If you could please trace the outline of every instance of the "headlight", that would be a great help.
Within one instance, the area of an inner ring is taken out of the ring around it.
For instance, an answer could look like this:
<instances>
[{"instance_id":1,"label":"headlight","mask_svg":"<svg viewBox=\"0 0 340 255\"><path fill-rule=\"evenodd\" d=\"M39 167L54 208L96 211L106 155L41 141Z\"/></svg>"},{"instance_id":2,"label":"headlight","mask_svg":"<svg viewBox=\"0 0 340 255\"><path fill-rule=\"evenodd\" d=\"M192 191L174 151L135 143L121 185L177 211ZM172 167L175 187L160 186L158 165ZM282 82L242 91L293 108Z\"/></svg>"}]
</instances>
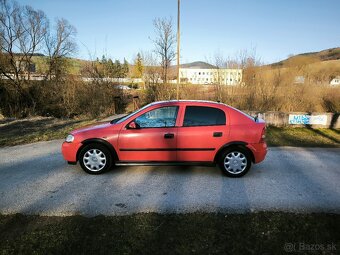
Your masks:
<instances>
[{"instance_id":1,"label":"headlight","mask_svg":"<svg viewBox=\"0 0 340 255\"><path fill-rule=\"evenodd\" d=\"M73 135L69 135L67 136L65 141L68 143L70 143L74 141L74 136Z\"/></svg>"}]
</instances>

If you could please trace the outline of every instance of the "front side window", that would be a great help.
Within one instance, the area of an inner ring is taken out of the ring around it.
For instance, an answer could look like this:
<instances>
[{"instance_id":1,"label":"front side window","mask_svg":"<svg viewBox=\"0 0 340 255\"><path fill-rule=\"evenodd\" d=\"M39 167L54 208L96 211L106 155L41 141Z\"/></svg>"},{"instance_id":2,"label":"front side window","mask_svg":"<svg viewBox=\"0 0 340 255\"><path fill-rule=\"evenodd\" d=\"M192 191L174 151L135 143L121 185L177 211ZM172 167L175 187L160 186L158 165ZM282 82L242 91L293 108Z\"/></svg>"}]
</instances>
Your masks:
<instances>
[{"instance_id":1,"label":"front side window","mask_svg":"<svg viewBox=\"0 0 340 255\"><path fill-rule=\"evenodd\" d=\"M151 128L170 127L174 127L175 125L177 116L178 108L177 106L173 106L169 107L164 107L155 109L145 113L135 119L135 123L141 128Z\"/></svg>"},{"instance_id":2,"label":"front side window","mask_svg":"<svg viewBox=\"0 0 340 255\"><path fill-rule=\"evenodd\" d=\"M226 123L226 117L224 112L220 109L211 107L193 106L187 106L186 108L183 125L184 127L195 126L206 126L225 125Z\"/></svg>"}]
</instances>

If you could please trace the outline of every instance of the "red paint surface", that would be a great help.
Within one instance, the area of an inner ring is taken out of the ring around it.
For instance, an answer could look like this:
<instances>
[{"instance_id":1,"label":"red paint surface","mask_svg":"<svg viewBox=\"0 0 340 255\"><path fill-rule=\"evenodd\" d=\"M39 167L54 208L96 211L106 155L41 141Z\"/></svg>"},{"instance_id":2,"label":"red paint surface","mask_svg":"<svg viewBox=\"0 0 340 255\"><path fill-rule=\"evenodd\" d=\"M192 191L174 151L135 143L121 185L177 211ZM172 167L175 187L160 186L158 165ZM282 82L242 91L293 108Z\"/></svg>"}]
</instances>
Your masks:
<instances>
[{"instance_id":1,"label":"red paint surface","mask_svg":"<svg viewBox=\"0 0 340 255\"><path fill-rule=\"evenodd\" d=\"M62 153L66 161L77 162L76 156L79 149L83 146L82 142L86 140L95 138L104 140L110 143L116 152L119 160L124 161L192 161L213 162L216 154L224 145L234 142L244 142L251 151L254 157L255 163L259 163L265 158L267 151L267 146L265 142L261 141L262 130L266 127L263 121L257 122L235 109L226 105L218 103L201 101L169 101L153 103L135 115L118 124L111 124L109 123L76 130L70 133L76 137L72 143L68 143L64 142L62 146ZM167 106L179 106L177 118L175 127L165 128L157 128L127 129L128 124L136 118L144 113L157 108ZM218 108L224 111L226 115L226 125L212 126L188 127L183 127L183 120L186 106L202 106ZM213 137L213 132L222 132L222 137ZM175 136L171 139L165 139L164 134L172 134Z\"/></svg>"}]
</instances>

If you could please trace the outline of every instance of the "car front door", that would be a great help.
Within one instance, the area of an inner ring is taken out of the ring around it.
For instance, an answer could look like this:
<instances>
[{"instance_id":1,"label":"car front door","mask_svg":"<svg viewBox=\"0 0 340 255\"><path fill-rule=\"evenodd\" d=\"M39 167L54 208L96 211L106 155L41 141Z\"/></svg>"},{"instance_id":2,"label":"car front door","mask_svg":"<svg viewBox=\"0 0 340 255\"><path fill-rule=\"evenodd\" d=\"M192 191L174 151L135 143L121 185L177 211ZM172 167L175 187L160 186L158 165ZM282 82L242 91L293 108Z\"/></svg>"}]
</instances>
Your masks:
<instances>
[{"instance_id":1,"label":"car front door","mask_svg":"<svg viewBox=\"0 0 340 255\"><path fill-rule=\"evenodd\" d=\"M121 129L118 140L119 154L119 160L122 161L133 162L172 161L176 161L177 131L176 123L179 106L165 106L161 107L155 108L140 115L130 122L127 126Z\"/></svg>"},{"instance_id":2,"label":"car front door","mask_svg":"<svg viewBox=\"0 0 340 255\"><path fill-rule=\"evenodd\" d=\"M178 128L177 139L177 145L178 149L177 156L177 161L204 162L212 162L218 150L227 140L229 136L229 128L226 124L226 114L222 109L213 107L201 106L194 106L186 105L182 126Z\"/></svg>"}]
</instances>

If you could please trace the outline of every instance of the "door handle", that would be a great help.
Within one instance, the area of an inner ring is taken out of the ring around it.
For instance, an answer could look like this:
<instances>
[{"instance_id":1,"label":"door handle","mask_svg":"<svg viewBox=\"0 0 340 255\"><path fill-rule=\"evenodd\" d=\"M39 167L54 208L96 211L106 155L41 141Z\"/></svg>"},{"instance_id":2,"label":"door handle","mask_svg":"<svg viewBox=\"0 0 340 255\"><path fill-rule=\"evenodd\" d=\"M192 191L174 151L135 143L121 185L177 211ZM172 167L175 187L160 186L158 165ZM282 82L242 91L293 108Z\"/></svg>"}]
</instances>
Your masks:
<instances>
[{"instance_id":1,"label":"door handle","mask_svg":"<svg viewBox=\"0 0 340 255\"><path fill-rule=\"evenodd\" d=\"M222 137L223 133L221 132L214 132L213 135L213 137Z\"/></svg>"},{"instance_id":2,"label":"door handle","mask_svg":"<svg viewBox=\"0 0 340 255\"><path fill-rule=\"evenodd\" d=\"M172 133L166 133L168 134L164 134L164 138L166 139L170 139L174 138L174 134Z\"/></svg>"}]
</instances>

